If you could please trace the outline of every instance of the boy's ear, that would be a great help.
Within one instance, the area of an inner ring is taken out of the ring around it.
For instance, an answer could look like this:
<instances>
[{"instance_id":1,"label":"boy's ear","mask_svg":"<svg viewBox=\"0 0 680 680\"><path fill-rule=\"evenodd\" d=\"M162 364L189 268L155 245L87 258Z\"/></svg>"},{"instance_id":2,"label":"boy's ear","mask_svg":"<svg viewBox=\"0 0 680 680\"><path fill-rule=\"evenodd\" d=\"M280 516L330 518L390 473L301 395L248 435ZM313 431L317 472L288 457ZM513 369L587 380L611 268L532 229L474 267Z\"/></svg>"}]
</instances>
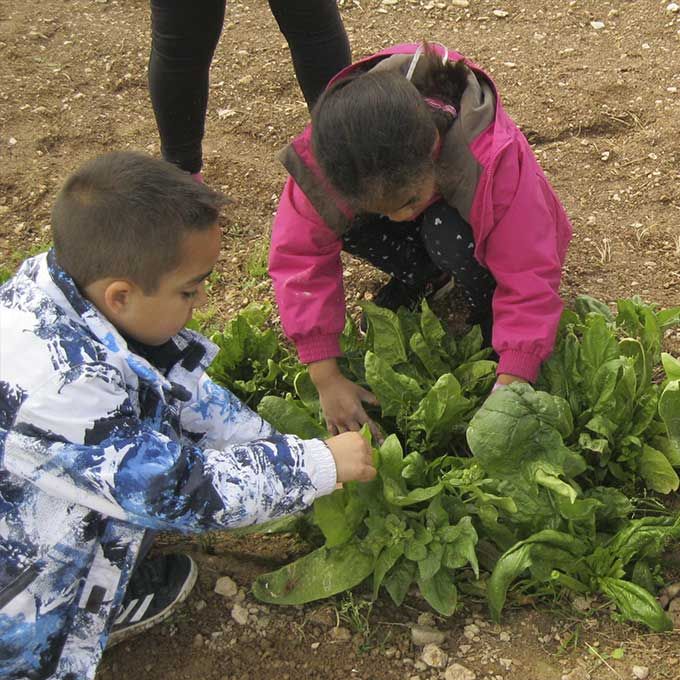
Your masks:
<instances>
[{"instance_id":1,"label":"boy's ear","mask_svg":"<svg viewBox=\"0 0 680 680\"><path fill-rule=\"evenodd\" d=\"M134 284L122 279L117 279L108 283L105 288L103 294L103 300L108 310L116 315L124 313L129 305L131 296L134 292Z\"/></svg>"}]
</instances>

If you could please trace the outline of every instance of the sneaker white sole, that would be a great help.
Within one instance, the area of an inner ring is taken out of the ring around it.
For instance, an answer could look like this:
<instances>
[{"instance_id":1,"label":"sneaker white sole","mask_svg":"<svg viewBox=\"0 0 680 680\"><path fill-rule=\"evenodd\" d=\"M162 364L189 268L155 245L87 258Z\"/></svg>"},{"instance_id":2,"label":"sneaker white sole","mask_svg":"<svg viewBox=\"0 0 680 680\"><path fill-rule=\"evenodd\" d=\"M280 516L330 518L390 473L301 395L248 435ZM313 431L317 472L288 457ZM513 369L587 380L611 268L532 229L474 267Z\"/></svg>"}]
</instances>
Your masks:
<instances>
[{"instance_id":1,"label":"sneaker white sole","mask_svg":"<svg viewBox=\"0 0 680 680\"><path fill-rule=\"evenodd\" d=\"M188 576L181 590L175 600L164 609L156 614L155 616L119 631L112 632L107 641L106 650L164 621L172 615L178 605L185 601L192 590L196 582L198 574L198 569L193 559L189 558L191 561L191 568Z\"/></svg>"}]
</instances>

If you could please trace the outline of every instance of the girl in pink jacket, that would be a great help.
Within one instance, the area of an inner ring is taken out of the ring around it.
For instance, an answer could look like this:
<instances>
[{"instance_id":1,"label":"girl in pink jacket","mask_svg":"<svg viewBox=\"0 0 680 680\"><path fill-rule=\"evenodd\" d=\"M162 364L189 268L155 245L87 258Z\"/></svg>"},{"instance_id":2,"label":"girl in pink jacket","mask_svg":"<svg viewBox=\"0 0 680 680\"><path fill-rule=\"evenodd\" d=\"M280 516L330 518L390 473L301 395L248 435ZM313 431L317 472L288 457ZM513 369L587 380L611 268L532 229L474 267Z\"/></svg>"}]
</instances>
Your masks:
<instances>
[{"instance_id":1,"label":"girl in pink jacket","mask_svg":"<svg viewBox=\"0 0 680 680\"><path fill-rule=\"evenodd\" d=\"M492 80L480 68L462 56L439 45L404 44L388 48L345 69L335 77L313 111L312 124L283 151L282 159L290 175L284 188L273 227L270 268L284 331L297 347L301 361L308 363L331 433L357 429L369 420L361 401L375 403L374 395L343 377L338 368L339 340L345 318L341 250L360 256L393 277L375 298L378 304L394 309L401 305L414 308L421 299L448 290L451 278L467 299L471 323L479 323L498 356L497 387L518 380L535 381L541 364L552 351L563 305L558 293L562 267L571 235L569 220L522 133L504 110Z\"/></svg>"}]
</instances>

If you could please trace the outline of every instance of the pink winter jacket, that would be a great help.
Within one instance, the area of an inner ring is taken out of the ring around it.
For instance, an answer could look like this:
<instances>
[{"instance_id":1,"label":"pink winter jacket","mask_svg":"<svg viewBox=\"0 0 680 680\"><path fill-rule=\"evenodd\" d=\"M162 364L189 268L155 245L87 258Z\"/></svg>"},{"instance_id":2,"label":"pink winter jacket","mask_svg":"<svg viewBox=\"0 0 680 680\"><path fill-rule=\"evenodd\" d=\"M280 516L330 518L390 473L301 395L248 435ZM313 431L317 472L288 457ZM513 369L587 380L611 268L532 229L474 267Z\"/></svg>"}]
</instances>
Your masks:
<instances>
[{"instance_id":1,"label":"pink winter jacket","mask_svg":"<svg viewBox=\"0 0 680 680\"><path fill-rule=\"evenodd\" d=\"M493 346L499 357L498 371L535 381L541 364L551 354L563 305L558 293L562 267L572 232L570 222L522 133L504 110L491 79L473 63L464 60L470 70L458 117L444 138L436 168L440 195L470 223L475 241L474 255L481 265L489 269L497 283L493 299ZM284 187L274 222L269 266L284 331L295 344L302 362L308 363L342 355L338 339L344 326L345 309L341 258L342 232L350 226L352 215L334 193L318 167L311 149L311 125L284 152L282 159L291 174ZM405 44L389 48L357 63L406 70L419 45ZM353 64L335 77L340 79L358 65ZM464 57L449 51L448 58L456 62ZM417 85L420 67L416 67L412 80ZM434 46L443 57L446 48Z\"/></svg>"}]
</instances>

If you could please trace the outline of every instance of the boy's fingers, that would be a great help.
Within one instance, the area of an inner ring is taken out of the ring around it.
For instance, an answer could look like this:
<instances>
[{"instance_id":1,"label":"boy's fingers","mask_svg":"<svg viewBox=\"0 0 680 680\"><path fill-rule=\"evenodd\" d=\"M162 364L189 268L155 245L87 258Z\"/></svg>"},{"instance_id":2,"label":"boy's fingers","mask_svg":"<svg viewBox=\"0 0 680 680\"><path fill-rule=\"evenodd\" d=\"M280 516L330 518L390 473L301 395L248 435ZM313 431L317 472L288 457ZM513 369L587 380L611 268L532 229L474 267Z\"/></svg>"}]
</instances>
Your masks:
<instances>
[{"instance_id":1,"label":"boy's fingers","mask_svg":"<svg viewBox=\"0 0 680 680\"><path fill-rule=\"evenodd\" d=\"M361 470L358 476L358 481L366 481L364 482L370 481L376 477L377 471L374 467L366 465Z\"/></svg>"}]
</instances>

